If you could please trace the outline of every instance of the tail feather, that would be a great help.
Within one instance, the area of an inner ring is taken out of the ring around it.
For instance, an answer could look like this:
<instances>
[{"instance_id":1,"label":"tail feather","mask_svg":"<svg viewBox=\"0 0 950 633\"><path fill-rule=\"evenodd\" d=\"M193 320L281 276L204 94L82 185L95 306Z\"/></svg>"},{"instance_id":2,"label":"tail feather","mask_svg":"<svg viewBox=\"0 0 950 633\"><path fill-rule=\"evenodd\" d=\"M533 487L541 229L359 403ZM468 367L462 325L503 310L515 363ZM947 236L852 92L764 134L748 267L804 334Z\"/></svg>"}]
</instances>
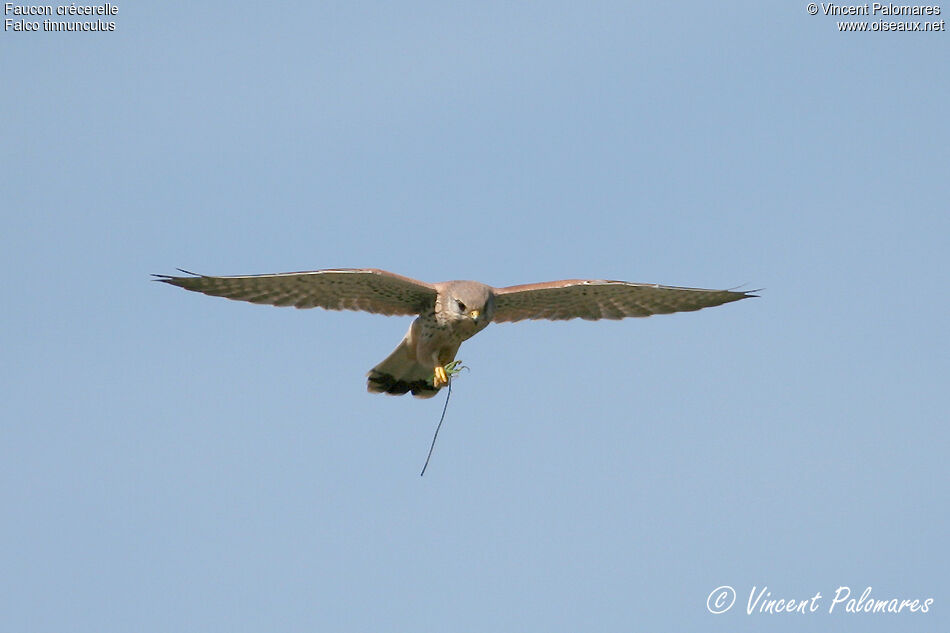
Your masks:
<instances>
[{"instance_id":1,"label":"tail feather","mask_svg":"<svg viewBox=\"0 0 950 633\"><path fill-rule=\"evenodd\" d=\"M432 385L433 373L433 368L421 364L417 361L413 350L410 345L407 336L389 356L368 372L367 390L372 393L384 393L392 395L402 395L410 392L415 396L421 398L431 398L440 390Z\"/></svg>"}]
</instances>

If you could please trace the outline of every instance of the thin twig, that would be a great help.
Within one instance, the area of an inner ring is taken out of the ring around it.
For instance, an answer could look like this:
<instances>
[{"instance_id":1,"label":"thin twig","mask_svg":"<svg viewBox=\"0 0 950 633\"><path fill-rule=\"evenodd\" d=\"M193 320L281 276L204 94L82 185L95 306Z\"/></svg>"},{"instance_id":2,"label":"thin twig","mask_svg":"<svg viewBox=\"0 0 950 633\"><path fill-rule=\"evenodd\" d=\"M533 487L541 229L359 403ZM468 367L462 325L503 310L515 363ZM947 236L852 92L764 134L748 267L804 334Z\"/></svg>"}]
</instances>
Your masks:
<instances>
[{"instance_id":1,"label":"thin twig","mask_svg":"<svg viewBox=\"0 0 950 633\"><path fill-rule=\"evenodd\" d=\"M435 443L446 414L448 404L451 394L452 380L451 377L448 381L446 399L441 416L433 437L424 466L420 474L420 477L424 475L434 449Z\"/></svg>"}]
</instances>

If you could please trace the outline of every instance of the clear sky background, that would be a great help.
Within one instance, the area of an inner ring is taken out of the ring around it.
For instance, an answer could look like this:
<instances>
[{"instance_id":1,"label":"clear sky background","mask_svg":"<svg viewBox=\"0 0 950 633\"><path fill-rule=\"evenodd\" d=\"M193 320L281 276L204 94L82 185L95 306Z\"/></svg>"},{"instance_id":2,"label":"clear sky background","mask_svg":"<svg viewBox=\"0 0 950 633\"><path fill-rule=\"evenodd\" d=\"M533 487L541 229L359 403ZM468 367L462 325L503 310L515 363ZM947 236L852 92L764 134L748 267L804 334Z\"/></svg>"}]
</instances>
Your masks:
<instances>
[{"instance_id":1,"label":"clear sky background","mask_svg":"<svg viewBox=\"0 0 950 633\"><path fill-rule=\"evenodd\" d=\"M11 632L406 631L935 631L948 629L948 375L949 33L838 33L833 17L808 15L805 2L659 3L371 3L119 2L115 33L0 33L3 309L0 313L0 629ZM248 274L339 267L378 267L430 281L473 278L496 286L582 276L703 287L765 287L762 297L696 313L620 321L496 324L463 345L459 356L472 369L458 379L429 472L418 476L444 401L367 395L364 374L399 342L410 319L256 306L190 293L148 281L177 267L212 274ZM856 615L826 612L841 585L879 598L934 599L928 614ZM765 584L774 597L805 599L822 593L821 610L811 615L746 615L748 593ZM732 585L739 597L731 612L710 615L706 597L719 585Z\"/></svg>"}]
</instances>

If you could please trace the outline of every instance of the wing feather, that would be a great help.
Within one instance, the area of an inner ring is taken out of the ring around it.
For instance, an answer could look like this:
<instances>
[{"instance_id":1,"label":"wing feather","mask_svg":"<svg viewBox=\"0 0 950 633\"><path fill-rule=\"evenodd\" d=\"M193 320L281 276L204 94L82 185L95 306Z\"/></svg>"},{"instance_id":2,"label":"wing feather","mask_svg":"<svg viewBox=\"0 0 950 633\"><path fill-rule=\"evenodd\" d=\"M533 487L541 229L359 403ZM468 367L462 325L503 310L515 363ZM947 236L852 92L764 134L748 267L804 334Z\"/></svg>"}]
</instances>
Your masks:
<instances>
[{"instance_id":1,"label":"wing feather","mask_svg":"<svg viewBox=\"0 0 950 633\"><path fill-rule=\"evenodd\" d=\"M516 321L527 319L564 320L578 318L589 320L606 319L618 319L697 310L756 296L749 292L678 287L607 280L579 280L575 279L506 287L495 289L495 322Z\"/></svg>"},{"instance_id":2,"label":"wing feather","mask_svg":"<svg viewBox=\"0 0 950 633\"><path fill-rule=\"evenodd\" d=\"M245 276L209 276L181 271L191 276L182 277L155 274L156 280L196 292L254 303L303 308L319 307L332 310L358 310L387 315L410 315L419 314L433 306L437 292L431 284L376 269L329 269L315 271Z\"/></svg>"}]
</instances>

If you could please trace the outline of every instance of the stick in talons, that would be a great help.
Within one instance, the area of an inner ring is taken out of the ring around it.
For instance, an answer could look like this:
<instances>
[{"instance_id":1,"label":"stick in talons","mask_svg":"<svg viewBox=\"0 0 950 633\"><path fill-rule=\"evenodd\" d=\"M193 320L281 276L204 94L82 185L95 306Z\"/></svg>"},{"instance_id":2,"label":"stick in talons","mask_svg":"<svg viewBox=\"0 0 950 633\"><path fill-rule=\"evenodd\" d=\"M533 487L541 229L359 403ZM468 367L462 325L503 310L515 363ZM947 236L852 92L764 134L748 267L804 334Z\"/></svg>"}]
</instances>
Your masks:
<instances>
[{"instance_id":1,"label":"stick in talons","mask_svg":"<svg viewBox=\"0 0 950 633\"><path fill-rule=\"evenodd\" d=\"M461 360L454 360L441 368L447 376L447 378L452 378L459 374L463 370L468 370L469 368L463 365Z\"/></svg>"},{"instance_id":2,"label":"stick in talons","mask_svg":"<svg viewBox=\"0 0 950 633\"><path fill-rule=\"evenodd\" d=\"M424 466L420 474L423 477L431 457L439 431L444 420L451 392L451 379L457 375L463 370L469 370L467 366L462 365L462 361L455 360L442 367L437 367L435 371L434 386L439 386L437 381L441 370L444 377L444 380L448 387L446 399L441 416L433 437Z\"/></svg>"}]
</instances>

